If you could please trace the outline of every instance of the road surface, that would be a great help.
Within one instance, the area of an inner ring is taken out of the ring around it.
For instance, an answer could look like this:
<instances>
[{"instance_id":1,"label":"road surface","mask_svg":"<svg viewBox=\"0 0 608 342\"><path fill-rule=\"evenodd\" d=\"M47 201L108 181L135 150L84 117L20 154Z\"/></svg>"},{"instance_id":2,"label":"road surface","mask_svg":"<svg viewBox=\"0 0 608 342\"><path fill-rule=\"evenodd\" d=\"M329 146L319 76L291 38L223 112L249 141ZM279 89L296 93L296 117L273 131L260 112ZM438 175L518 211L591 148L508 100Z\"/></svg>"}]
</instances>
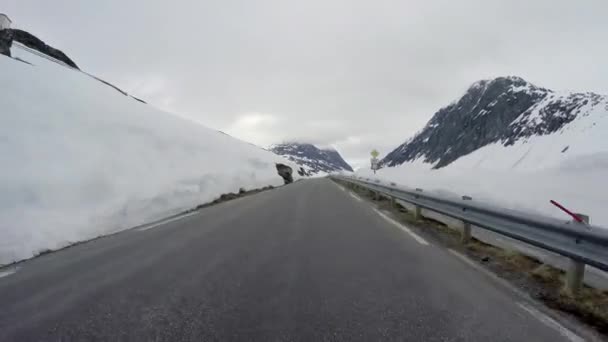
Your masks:
<instances>
[{"instance_id":1,"label":"road surface","mask_svg":"<svg viewBox=\"0 0 608 342\"><path fill-rule=\"evenodd\" d=\"M367 203L357 199L326 178L306 181L206 208L192 215L166 223L127 231L37 258L21 264L16 273L0 278L0 341L359 341L567 341L568 334L542 320L513 294L490 281L488 277L424 237L407 233L381 216Z\"/></svg>"}]
</instances>

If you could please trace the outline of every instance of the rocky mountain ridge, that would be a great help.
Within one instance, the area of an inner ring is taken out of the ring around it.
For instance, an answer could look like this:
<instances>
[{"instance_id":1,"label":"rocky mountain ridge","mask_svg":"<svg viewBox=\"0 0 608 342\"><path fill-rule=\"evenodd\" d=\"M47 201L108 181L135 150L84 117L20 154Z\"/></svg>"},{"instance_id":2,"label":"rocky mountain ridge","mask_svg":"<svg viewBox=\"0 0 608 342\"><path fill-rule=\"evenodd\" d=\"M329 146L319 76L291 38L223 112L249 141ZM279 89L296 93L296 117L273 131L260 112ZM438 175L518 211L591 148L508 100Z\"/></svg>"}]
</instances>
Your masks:
<instances>
[{"instance_id":1,"label":"rocky mountain ridge","mask_svg":"<svg viewBox=\"0 0 608 342\"><path fill-rule=\"evenodd\" d=\"M556 133L578 117L587 116L599 109L608 112L608 97L592 93L575 93L557 92L534 85L519 77L510 76L475 82L460 99L439 110L421 131L388 154L381 162L383 166L394 166L420 159L436 168L444 167L461 157L489 144L498 143L509 146L535 135L546 135Z\"/></svg>"}]
</instances>

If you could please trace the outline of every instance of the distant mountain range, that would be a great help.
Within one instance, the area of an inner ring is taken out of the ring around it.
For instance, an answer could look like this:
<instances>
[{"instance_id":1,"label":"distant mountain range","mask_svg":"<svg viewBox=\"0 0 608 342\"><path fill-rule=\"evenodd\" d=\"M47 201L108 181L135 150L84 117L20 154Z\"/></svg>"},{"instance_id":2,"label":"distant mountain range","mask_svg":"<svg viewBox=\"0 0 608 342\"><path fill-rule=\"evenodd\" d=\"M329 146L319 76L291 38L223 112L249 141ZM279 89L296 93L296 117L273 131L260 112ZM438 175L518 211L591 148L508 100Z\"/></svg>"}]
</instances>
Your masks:
<instances>
[{"instance_id":1,"label":"distant mountain range","mask_svg":"<svg viewBox=\"0 0 608 342\"><path fill-rule=\"evenodd\" d=\"M542 152L537 148L537 160L543 159L545 152L554 151L565 155L572 145L578 143L577 148L584 149L601 141L589 136L599 122L608 115L608 97L592 93L577 93L557 92L534 85L519 77L501 77L491 80L485 80L474 83L461 98L438 111L421 131L388 154L380 163L384 166L394 166L409 162L417 161L432 164L433 168L442 168L463 157L486 146L499 144L505 147L527 143L531 138L557 134L562 135L560 139L553 139L549 146L543 147ZM515 166L529 154L534 152L531 145L521 151L511 166ZM485 162L498 157L488 155ZM493 154L500 153L497 149Z\"/></svg>"},{"instance_id":2,"label":"distant mountain range","mask_svg":"<svg viewBox=\"0 0 608 342\"><path fill-rule=\"evenodd\" d=\"M343 171L353 171L352 167L346 162L336 150L332 149L321 149L311 144L305 143L295 143L283 143L271 146L270 151L287 158L292 161L304 166L310 170L308 171L315 174L322 172L327 173Z\"/></svg>"}]
</instances>

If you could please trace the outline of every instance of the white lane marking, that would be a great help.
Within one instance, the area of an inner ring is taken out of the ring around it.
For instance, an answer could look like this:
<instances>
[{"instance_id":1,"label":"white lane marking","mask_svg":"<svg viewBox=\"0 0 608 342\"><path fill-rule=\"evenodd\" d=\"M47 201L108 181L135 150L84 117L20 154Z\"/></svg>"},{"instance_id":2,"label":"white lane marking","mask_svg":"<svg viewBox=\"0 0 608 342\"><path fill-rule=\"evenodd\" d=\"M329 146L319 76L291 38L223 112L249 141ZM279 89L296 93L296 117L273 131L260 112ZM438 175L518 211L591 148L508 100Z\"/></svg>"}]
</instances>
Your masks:
<instances>
[{"instance_id":1,"label":"white lane marking","mask_svg":"<svg viewBox=\"0 0 608 342\"><path fill-rule=\"evenodd\" d=\"M345 192L351 193L348 190L341 185L335 182L331 182L334 184L341 190Z\"/></svg>"},{"instance_id":2,"label":"white lane marking","mask_svg":"<svg viewBox=\"0 0 608 342\"><path fill-rule=\"evenodd\" d=\"M0 271L0 278L2 278L13 274L17 272L17 269L15 268L12 269L3 271Z\"/></svg>"},{"instance_id":3,"label":"white lane marking","mask_svg":"<svg viewBox=\"0 0 608 342\"><path fill-rule=\"evenodd\" d=\"M358 201L360 202L364 201L361 198L354 194L349 192L349 195Z\"/></svg>"},{"instance_id":4,"label":"white lane marking","mask_svg":"<svg viewBox=\"0 0 608 342\"><path fill-rule=\"evenodd\" d=\"M584 342L585 340L570 330L563 326L555 320L534 308L524 303L518 302L517 305L534 317L539 320L546 325L554 329L569 340L573 342Z\"/></svg>"},{"instance_id":5,"label":"white lane marking","mask_svg":"<svg viewBox=\"0 0 608 342\"><path fill-rule=\"evenodd\" d=\"M466 256L452 249L448 249L449 252L476 270L483 273L497 283L502 286L508 289L522 298L529 298L529 296L514 286L509 283L505 280L499 277L479 264L470 259Z\"/></svg>"},{"instance_id":6,"label":"white lane marking","mask_svg":"<svg viewBox=\"0 0 608 342\"><path fill-rule=\"evenodd\" d=\"M419 243L423 245L429 245L429 243L424 239L405 226L389 217L380 211L376 209L374 209L374 211L390 223L396 226L407 233L411 236Z\"/></svg>"},{"instance_id":7,"label":"white lane marking","mask_svg":"<svg viewBox=\"0 0 608 342\"><path fill-rule=\"evenodd\" d=\"M172 222L191 216L196 214L199 212L194 212L188 214L177 217L163 221L147 226L137 229L137 231L144 231Z\"/></svg>"}]
</instances>

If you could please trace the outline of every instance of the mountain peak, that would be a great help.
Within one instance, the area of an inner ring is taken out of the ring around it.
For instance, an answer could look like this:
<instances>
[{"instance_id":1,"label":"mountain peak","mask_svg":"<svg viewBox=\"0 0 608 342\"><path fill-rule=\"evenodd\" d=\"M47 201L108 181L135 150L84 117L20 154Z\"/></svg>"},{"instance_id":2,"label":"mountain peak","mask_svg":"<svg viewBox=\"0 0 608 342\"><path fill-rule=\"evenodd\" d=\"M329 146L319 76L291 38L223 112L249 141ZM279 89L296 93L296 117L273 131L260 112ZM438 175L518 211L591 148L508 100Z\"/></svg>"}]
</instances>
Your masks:
<instances>
[{"instance_id":1,"label":"mountain peak","mask_svg":"<svg viewBox=\"0 0 608 342\"><path fill-rule=\"evenodd\" d=\"M467 94L479 95L489 91L492 93L499 93L511 91L514 92L523 92L521 91L530 92L551 92L550 90L538 87L522 78L517 76L501 76L493 79L480 80L472 84L467 90Z\"/></svg>"},{"instance_id":2,"label":"mountain peak","mask_svg":"<svg viewBox=\"0 0 608 342\"><path fill-rule=\"evenodd\" d=\"M490 84L519 84L517 85L525 84L529 84L531 83L522 78L518 76L500 76L490 79L484 79L474 82L469 88L475 88L484 87Z\"/></svg>"}]
</instances>

